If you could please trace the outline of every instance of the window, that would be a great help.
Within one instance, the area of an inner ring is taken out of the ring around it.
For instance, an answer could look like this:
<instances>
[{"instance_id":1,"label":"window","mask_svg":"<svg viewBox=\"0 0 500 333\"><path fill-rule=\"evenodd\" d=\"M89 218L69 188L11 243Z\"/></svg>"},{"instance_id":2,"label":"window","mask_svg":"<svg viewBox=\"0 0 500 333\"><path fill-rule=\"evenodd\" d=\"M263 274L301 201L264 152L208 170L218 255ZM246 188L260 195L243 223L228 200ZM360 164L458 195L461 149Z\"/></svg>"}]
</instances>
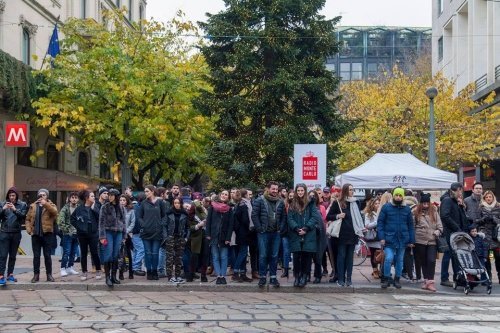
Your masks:
<instances>
[{"instance_id":1,"label":"window","mask_svg":"<svg viewBox=\"0 0 500 333\"><path fill-rule=\"evenodd\" d=\"M367 55L370 57L390 57L393 44L391 31L387 31L382 29L377 29L368 32L368 44Z\"/></svg>"},{"instance_id":2,"label":"window","mask_svg":"<svg viewBox=\"0 0 500 333\"><path fill-rule=\"evenodd\" d=\"M438 15L440 15L443 11L444 4L444 0L437 0L438 4Z\"/></svg>"},{"instance_id":3,"label":"window","mask_svg":"<svg viewBox=\"0 0 500 333\"><path fill-rule=\"evenodd\" d=\"M23 33L22 46L22 57L23 63L27 64L25 65L30 65L31 55L31 37L27 28L23 28L22 33Z\"/></svg>"},{"instance_id":4,"label":"window","mask_svg":"<svg viewBox=\"0 0 500 333\"><path fill-rule=\"evenodd\" d=\"M84 20L86 18L87 14L86 12L87 8L87 1L85 0L81 0L81 16Z\"/></svg>"},{"instance_id":5,"label":"window","mask_svg":"<svg viewBox=\"0 0 500 333\"><path fill-rule=\"evenodd\" d=\"M30 158L33 154L33 149L31 144L30 147L21 147L17 148L17 164L30 167L33 166L32 163L31 158Z\"/></svg>"},{"instance_id":6,"label":"window","mask_svg":"<svg viewBox=\"0 0 500 333\"><path fill-rule=\"evenodd\" d=\"M378 67L377 63L368 63L367 65L368 79L376 79L378 76Z\"/></svg>"},{"instance_id":7,"label":"window","mask_svg":"<svg viewBox=\"0 0 500 333\"><path fill-rule=\"evenodd\" d=\"M78 155L78 172L79 174L88 175L89 171L89 163L88 154L85 152L79 152Z\"/></svg>"},{"instance_id":8,"label":"window","mask_svg":"<svg viewBox=\"0 0 500 333\"><path fill-rule=\"evenodd\" d=\"M349 81L351 80L350 71L350 63L341 63L340 66L340 76L343 82L344 81Z\"/></svg>"},{"instance_id":9,"label":"window","mask_svg":"<svg viewBox=\"0 0 500 333\"><path fill-rule=\"evenodd\" d=\"M442 61L443 57L443 37L440 37L438 40L438 62Z\"/></svg>"},{"instance_id":10,"label":"window","mask_svg":"<svg viewBox=\"0 0 500 333\"><path fill-rule=\"evenodd\" d=\"M47 148L46 157L47 155L47 169L54 170L58 170L59 168L59 152L54 145L49 145Z\"/></svg>"},{"instance_id":11,"label":"window","mask_svg":"<svg viewBox=\"0 0 500 333\"><path fill-rule=\"evenodd\" d=\"M100 176L98 177L105 179L111 179L111 175L109 166L107 164L103 163L101 163L100 166Z\"/></svg>"},{"instance_id":12,"label":"window","mask_svg":"<svg viewBox=\"0 0 500 333\"><path fill-rule=\"evenodd\" d=\"M364 52L363 39L363 33L360 31L352 29L348 29L339 33L339 41L341 42L340 53L340 57L362 57Z\"/></svg>"},{"instance_id":13,"label":"window","mask_svg":"<svg viewBox=\"0 0 500 333\"><path fill-rule=\"evenodd\" d=\"M351 80L362 80L362 78L363 68L362 63L352 63L351 66Z\"/></svg>"}]
</instances>

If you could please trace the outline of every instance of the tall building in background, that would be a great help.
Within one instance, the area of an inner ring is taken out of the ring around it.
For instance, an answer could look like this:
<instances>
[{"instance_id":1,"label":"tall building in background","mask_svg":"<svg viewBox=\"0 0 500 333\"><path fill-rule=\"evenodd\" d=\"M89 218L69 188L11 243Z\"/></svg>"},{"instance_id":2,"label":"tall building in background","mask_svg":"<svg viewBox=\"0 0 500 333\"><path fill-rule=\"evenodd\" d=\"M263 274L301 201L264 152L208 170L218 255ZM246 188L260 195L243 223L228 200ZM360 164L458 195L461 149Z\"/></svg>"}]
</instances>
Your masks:
<instances>
[{"instance_id":1,"label":"tall building in background","mask_svg":"<svg viewBox=\"0 0 500 333\"><path fill-rule=\"evenodd\" d=\"M479 112L492 107L499 107L500 97L500 1L486 0L433 0L432 27L432 63L433 75L441 71L447 78L455 82L455 93L459 94L468 84L475 84L475 91L471 98L475 101L480 101L492 93L496 93L495 101L470 112ZM500 160L492 161L485 167L466 165L461 169L460 176L465 184L466 190L471 190L475 181L482 181L485 188L495 189L497 196L500 195ZM495 149L500 152L500 146Z\"/></svg>"},{"instance_id":2,"label":"tall building in background","mask_svg":"<svg viewBox=\"0 0 500 333\"><path fill-rule=\"evenodd\" d=\"M15 120L17 113L29 113L30 93L20 97L22 91L34 91L34 85L29 74L30 69L40 69L55 25L58 19L62 24L70 17L93 19L102 23L104 9L125 8L125 16L128 23L145 18L146 0L0 0L0 122L7 120ZM34 201L38 188L46 188L51 192L50 199L60 206L66 198L66 192L86 188L94 189L100 181L112 178L109 165L99 163L97 149L80 150L71 152L64 149L60 150L56 149L56 142L63 140L67 142L71 139L64 133L59 133L58 137L51 137L46 129L37 128L32 125L30 147L22 148L4 147L2 127L0 129L0 199L4 196L8 188L15 185L27 201ZM9 96L6 91L14 92ZM34 155L38 157L35 159L29 158Z\"/></svg>"},{"instance_id":3,"label":"tall building in background","mask_svg":"<svg viewBox=\"0 0 500 333\"><path fill-rule=\"evenodd\" d=\"M390 27L376 26L370 27L342 26L337 29L337 39L341 44L339 53L334 57L327 59L326 67L333 71L344 81L377 79L382 73L391 71L396 64L404 71L411 67L416 58L425 55L431 55L431 28L401 27Z\"/></svg>"}]
</instances>

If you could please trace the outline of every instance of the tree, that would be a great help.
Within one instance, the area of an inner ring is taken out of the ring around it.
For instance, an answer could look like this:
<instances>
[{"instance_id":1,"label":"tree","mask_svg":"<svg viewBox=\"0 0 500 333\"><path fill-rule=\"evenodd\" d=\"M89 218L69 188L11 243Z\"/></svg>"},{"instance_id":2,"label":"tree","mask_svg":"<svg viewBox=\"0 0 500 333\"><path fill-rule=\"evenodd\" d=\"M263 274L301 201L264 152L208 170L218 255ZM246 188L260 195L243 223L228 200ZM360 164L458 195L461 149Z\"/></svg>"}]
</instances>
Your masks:
<instances>
[{"instance_id":1,"label":"tree","mask_svg":"<svg viewBox=\"0 0 500 333\"><path fill-rule=\"evenodd\" d=\"M357 127L342 138L337 144L342 154L338 162L341 170L348 170L362 164L376 152L395 153L410 152L422 161L427 161L428 151L429 111L429 100L425 94L427 87L436 86L439 92L435 100L435 119L437 167L454 171L463 162L477 164L494 157L494 147L499 144L499 119L500 113L498 108L492 108L476 113L470 111L480 105L469 99L473 92L473 86L466 87L457 97L454 93L454 85L440 74L434 77L430 75L406 75L395 67L393 74L377 82L356 81L343 85L341 91L343 98L340 105L346 119L358 122ZM484 103L492 102L487 99Z\"/></svg>"},{"instance_id":2,"label":"tree","mask_svg":"<svg viewBox=\"0 0 500 333\"><path fill-rule=\"evenodd\" d=\"M140 25L128 26L124 19L123 13L110 11L106 15L107 26L91 20L69 19L61 29L65 37L62 42L61 53L53 60L54 68L42 70L46 82L41 88L47 91L47 96L33 103L36 110L35 123L49 129L50 134L54 136L62 130L74 137L74 144L81 147L97 145L102 160L113 163L118 162L122 173L122 186L128 186L130 177L137 188L142 188L146 174L154 167L157 173L150 176L152 183L161 179L186 180L210 169L205 163L207 142L213 126L210 120L194 110L191 100L199 94L200 89L209 89L206 82L207 66L200 54L193 54L192 47L185 43L182 34L193 33L193 26L176 18L166 26L153 22L140 21ZM60 142L57 148L62 148L65 142Z\"/></svg>"},{"instance_id":3,"label":"tree","mask_svg":"<svg viewBox=\"0 0 500 333\"><path fill-rule=\"evenodd\" d=\"M348 128L348 123L342 119L336 109L338 80L325 66L325 59L339 51L335 38L335 25L339 19L327 20L317 12L324 6L325 0L255 0L243 1L225 0L226 9L215 15L208 14L208 22L199 24L210 38L210 43L201 49L210 68L210 80L213 90L203 92L194 104L206 115L215 116L217 136L212 145L210 155L212 164L220 170L219 184L223 186L245 185L251 183L262 185L265 181L276 180L289 184L293 182L293 144L326 143L337 140ZM328 154L330 158L335 157L335 148L329 145Z\"/></svg>"}]
</instances>

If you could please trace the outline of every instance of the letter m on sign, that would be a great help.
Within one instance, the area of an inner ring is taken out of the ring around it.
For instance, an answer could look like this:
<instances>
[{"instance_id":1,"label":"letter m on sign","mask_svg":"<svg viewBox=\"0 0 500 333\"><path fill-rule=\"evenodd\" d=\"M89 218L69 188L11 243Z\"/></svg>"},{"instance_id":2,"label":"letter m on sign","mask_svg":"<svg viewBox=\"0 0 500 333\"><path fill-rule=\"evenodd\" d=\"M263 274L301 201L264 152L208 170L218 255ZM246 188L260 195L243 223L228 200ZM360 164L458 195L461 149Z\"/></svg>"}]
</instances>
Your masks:
<instances>
[{"instance_id":1,"label":"letter m on sign","mask_svg":"<svg viewBox=\"0 0 500 333\"><path fill-rule=\"evenodd\" d=\"M30 122L6 121L4 123L4 139L5 147L29 147L30 143Z\"/></svg>"}]
</instances>

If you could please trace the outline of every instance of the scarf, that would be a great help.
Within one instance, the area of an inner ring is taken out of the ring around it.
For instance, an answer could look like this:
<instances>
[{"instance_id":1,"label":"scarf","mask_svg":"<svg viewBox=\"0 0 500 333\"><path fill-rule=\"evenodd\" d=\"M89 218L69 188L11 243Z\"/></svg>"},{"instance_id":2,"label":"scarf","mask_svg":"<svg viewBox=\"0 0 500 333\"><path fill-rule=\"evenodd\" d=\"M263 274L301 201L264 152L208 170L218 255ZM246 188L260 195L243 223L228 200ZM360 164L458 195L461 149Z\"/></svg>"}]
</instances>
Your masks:
<instances>
[{"instance_id":1,"label":"scarf","mask_svg":"<svg viewBox=\"0 0 500 333\"><path fill-rule=\"evenodd\" d=\"M254 228L254 224L252 218L252 205L250 199L244 198L242 198L242 203L247 206L247 210L249 218L249 226L250 230L253 230Z\"/></svg>"},{"instance_id":2,"label":"scarf","mask_svg":"<svg viewBox=\"0 0 500 333\"><path fill-rule=\"evenodd\" d=\"M280 197L278 196L276 197L270 196L268 191L267 190L264 194L264 198L269 201L271 202L275 202L280 200Z\"/></svg>"},{"instance_id":3,"label":"scarf","mask_svg":"<svg viewBox=\"0 0 500 333\"><path fill-rule=\"evenodd\" d=\"M217 212L223 214L229 211L231 208L228 204L221 202L217 202L213 201L211 204L213 209Z\"/></svg>"},{"instance_id":4,"label":"scarf","mask_svg":"<svg viewBox=\"0 0 500 333\"><path fill-rule=\"evenodd\" d=\"M490 204L489 205L486 201L482 200L481 203L481 207L482 205L485 209L490 211L497 206L497 202L495 198L494 201Z\"/></svg>"},{"instance_id":5,"label":"scarf","mask_svg":"<svg viewBox=\"0 0 500 333\"><path fill-rule=\"evenodd\" d=\"M364 227L364 223L359 209L355 198L351 197L346 199L346 201L350 202L350 212L354 230L355 234L361 237L364 237L363 231Z\"/></svg>"}]
</instances>

